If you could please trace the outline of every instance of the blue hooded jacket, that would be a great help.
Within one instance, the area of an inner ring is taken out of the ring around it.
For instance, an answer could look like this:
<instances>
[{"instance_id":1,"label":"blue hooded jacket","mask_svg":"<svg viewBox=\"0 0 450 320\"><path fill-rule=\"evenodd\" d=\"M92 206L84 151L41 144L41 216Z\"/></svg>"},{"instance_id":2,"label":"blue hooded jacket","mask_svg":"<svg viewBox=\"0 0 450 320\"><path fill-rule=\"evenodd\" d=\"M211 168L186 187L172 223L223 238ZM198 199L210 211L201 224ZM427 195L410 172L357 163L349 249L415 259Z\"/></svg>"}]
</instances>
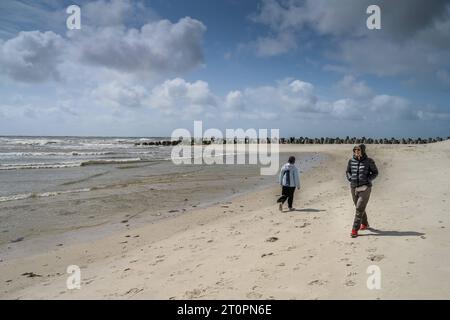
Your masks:
<instances>
[{"instance_id":1,"label":"blue hooded jacket","mask_svg":"<svg viewBox=\"0 0 450 320\"><path fill-rule=\"evenodd\" d=\"M280 172L279 181L280 185L290 187L300 187L299 171L295 165L290 163L286 163L281 169Z\"/></svg>"}]
</instances>

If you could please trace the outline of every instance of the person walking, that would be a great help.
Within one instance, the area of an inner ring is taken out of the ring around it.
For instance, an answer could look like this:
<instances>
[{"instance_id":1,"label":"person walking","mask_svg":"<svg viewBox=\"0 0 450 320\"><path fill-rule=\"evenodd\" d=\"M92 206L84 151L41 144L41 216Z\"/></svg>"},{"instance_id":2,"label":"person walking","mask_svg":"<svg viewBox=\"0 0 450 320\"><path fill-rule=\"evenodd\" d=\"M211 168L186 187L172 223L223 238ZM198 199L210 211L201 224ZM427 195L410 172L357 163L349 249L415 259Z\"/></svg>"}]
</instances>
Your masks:
<instances>
[{"instance_id":1,"label":"person walking","mask_svg":"<svg viewBox=\"0 0 450 320\"><path fill-rule=\"evenodd\" d=\"M364 144L360 144L353 148L353 157L348 162L346 173L347 179L350 183L352 199L356 209L351 235L352 238L357 238L359 230L364 230L369 228L369 224L366 209L370 197L372 186L372 182L378 175L378 170L374 160L368 157L366 153L366 148Z\"/></svg>"},{"instance_id":2,"label":"person walking","mask_svg":"<svg viewBox=\"0 0 450 320\"><path fill-rule=\"evenodd\" d=\"M290 155L288 162L284 164L280 171L279 182L282 187L282 195L277 201L279 204L279 210L282 211L283 209L283 204L288 200L288 207L290 211L294 210L293 203L295 188L300 189L300 185L299 172L295 164L295 157Z\"/></svg>"}]
</instances>

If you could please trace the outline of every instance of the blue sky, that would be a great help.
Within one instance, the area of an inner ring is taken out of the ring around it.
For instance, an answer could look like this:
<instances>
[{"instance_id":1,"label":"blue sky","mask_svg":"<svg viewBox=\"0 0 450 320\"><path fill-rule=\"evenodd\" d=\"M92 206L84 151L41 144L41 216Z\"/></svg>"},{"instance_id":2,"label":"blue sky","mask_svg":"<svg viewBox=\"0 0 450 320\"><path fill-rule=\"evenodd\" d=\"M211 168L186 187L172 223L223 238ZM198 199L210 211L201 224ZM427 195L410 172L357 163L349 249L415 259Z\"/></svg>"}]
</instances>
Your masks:
<instances>
[{"instance_id":1,"label":"blue sky","mask_svg":"<svg viewBox=\"0 0 450 320\"><path fill-rule=\"evenodd\" d=\"M279 128L282 136L450 136L450 1L398 0L344 0L340 1L314 0L177 0L132 1L126 0L65 1L17 1L7 0L0 3L0 135L77 135L164 136L179 128L192 129L194 120L204 120L204 127L227 128ZM81 30L67 30L65 9L73 3L81 7ZM366 9L372 3L381 7L381 30L368 30L366 26Z\"/></svg>"}]
</instances>

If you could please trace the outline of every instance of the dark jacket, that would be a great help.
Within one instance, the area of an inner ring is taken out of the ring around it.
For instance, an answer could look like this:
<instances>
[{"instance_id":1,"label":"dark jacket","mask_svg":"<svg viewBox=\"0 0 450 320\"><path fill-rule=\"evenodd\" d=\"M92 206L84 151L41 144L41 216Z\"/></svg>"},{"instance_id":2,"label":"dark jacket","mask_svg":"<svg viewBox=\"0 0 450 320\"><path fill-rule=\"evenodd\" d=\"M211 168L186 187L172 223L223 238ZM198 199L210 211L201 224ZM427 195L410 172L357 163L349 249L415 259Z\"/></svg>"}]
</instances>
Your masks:
<instances>
[{"instance_id":1,"label":"dark jacket","mask_svg":"<svg viewBox=\"0 0 450 320\"><path fill-rule=\"evenodd\" d=\"M375 163L373 159L367 157L364 146L360 146L362 151L362 156L359 160L354 157L349 160L347 165L346 176L352 187L357 187L365 185L372 186L372 182L378 175L378 170Z\"/></svg>"}]
</instances>

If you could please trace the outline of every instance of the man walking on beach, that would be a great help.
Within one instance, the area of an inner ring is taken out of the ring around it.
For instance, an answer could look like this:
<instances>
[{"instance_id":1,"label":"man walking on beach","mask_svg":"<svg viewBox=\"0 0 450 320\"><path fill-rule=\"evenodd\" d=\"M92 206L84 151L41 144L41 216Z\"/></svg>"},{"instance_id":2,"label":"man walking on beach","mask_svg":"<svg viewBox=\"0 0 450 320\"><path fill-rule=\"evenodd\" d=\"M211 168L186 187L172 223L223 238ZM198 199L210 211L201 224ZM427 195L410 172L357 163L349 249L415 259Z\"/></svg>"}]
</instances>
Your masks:
<instances>
[{"instance_id":1,"label":"man walking on beach","mask_svg":"<svg viewBox=\"0 0 450 320\"><path fill-rule=\"evenodd\" d=\"M366 211L365 210L371 193L372 181L378 176L378 170L373 159L367 157L365 144L361 144L353 148L353 157L348 162L346 173L346 177L351 184L351 190L352 198L356 208L356 210L353 227L351 233L351 238L356 238L358 235L358 231L367 229L369 225Z\"/></svg>"},{"instance_id":2,"label":"man walking on beach","mask_svg":"<svg viewBox=\"0 0 450 320\"><path fill-rule=\"evenodd\" d=\"M290 155L288 162L282 167L280 172L279 181L282 187L282 195L277 201L279 204L279 210L282 211L283 209L283 205L287 199L289 210L294 210L293 205L293 200L295 188L300 189L299 172L295 164L295 157Z\"/></svg>"}]
</instances>

